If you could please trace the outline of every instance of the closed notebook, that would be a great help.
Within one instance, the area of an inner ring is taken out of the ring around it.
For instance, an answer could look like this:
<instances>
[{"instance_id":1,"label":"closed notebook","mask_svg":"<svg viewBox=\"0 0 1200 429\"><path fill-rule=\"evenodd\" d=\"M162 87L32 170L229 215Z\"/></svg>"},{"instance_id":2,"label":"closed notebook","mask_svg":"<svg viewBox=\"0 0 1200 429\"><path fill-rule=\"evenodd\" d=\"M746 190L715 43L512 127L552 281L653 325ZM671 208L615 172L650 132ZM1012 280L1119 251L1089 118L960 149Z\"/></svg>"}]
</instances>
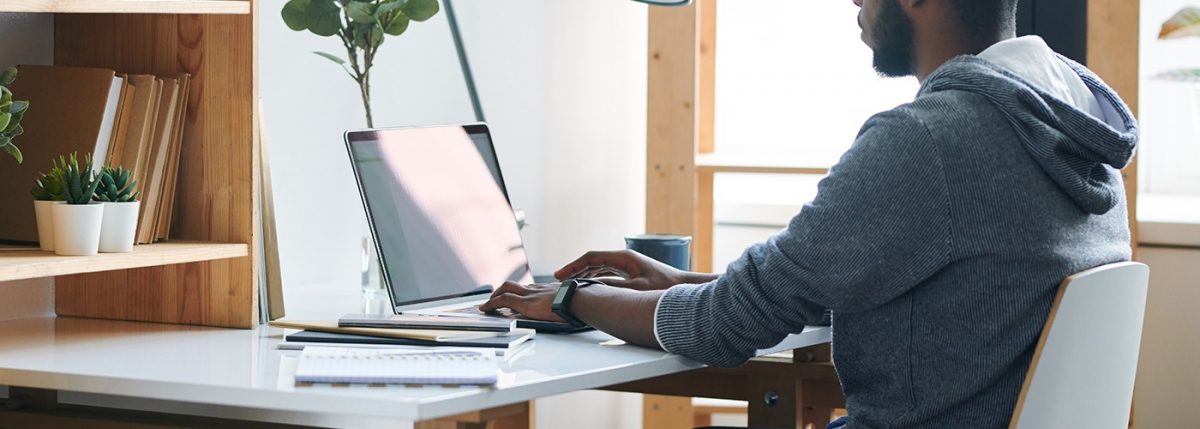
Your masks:
<instances>
[{"instance_id":1,"label":"closed notebook","mask_svg":"<svg viewBox=\"0 0 1200 429\"><path fill-rule=\"evenodd\" d=\"M297 383L413 384L478 385L496 384L498 377L498 362L494 355L472 351L418 351L378 349L363 349L332 347L306 347L299 358L295 378Z\"/></svg>"},{"instance_id":2,"label":"closed notebook","mask_svg":"<svg viewBox=\"0 0 1200 429\"><path fill-rule=\"evenodd\" d=\"M398 314L392 315L382 314L348 314L338 320L339 327L395 328L408 329L428 329L449 330L509 332L516 328L516 320L497 317L460 317L417 314Z\"/></svg>"},{"instance_id":3,"label":"closed notebook","mask_svg":"<svg viewBox=\"0 0 1200 429\"><path fill-rule=\"evenodd\" d=\"M509 335L505 332L467 331L373 328L339 327L336 321L305 321L284 319L269 322L270 326L282 328L308 330L323 332L342 333L393 338L406 338L440 342L451 341L456 341ZM533 331L531 330L514 329L512 333Z\"/></svg>"},{"instance_id":4,"label":"closed notebook","mask_svg":"<svg viewBox=\"0 0 1200 429\"><path fill-rule=\"evenodd\" d=\"M0 169L0 214L0 241L37 242L37 229L30 190L41 172L49 171L52 159L77 151L80 157L89 154L94 157L97 169L106 160L124 87L123 81L110 69L45 66L19 66L17 79L11 87L16 100L30 100L30 106L22 121L25 133L14 141L24 153L24 164L18 164L6 159Z\"/></svg>"},{"instance_id":5,"label":"closed notebook","mask_svg":"<svg viewBox=\"0 0 1200 429\"><path fill-rule=\"evenodd\" d=\"M437 342L402 338L391 338L349 334L342 334L312 331L305 331L285 336L286 342L303 343L353 344L408 346L434 346L459 347L513 349L526 342L534 336L532 332L516 332L503 336L466 340Z\"/></svg>"}]
</instances>

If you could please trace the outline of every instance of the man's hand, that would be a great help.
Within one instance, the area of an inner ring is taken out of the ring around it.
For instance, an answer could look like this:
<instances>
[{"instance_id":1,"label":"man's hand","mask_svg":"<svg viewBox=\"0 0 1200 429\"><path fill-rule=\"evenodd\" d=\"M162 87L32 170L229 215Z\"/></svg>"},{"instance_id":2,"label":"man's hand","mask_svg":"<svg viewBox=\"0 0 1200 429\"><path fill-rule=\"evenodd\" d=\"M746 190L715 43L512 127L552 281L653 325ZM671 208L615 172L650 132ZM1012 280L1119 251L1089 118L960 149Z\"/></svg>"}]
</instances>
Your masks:
<instances>
[{"instance_id":1,"label":"man's hand","mask_svg":"<svg viewBox=\"0 0 1200 429\"><path fill-rule=\"evenodd\" d=\"M571 304L571 313L583 321L596 328L636 345L653 348L660 348L653 331L655 307L663 292L659 291L642 292L603 285L593 285L577 289ZM563 321L550 309L560 284L523 285L507 282L495 291L489 301L479 306L479 310L487 312L505 308L511 309L530 319L553 321Z\"/></svg>"},{"instance_id":2,"label":"man's hand","mask_svg":"<svg viewBox=\"0 0 1200 429\"><path fill-rule=\"evenodd\" d=\"M612 286L643 291L664 290L678 284L687 283L703 283L714 280L716 276L682 271L630 250L620 251L597 251L589 252L556 272L555 277L560 280L576 278L592 278L603 277L604 283Z\"/></svg>"},{"instance_id":3,"label":"man's hand","mask_svg":"<svg viewBox=\"0 0 1200 429\"><path fill-rule=\"evenodd\" d=\"M494 291L489 301L479 306L480 311L491 312L503 308L508 308L530 319L559 322L564 321L552 312L551 306L560 284L543 284L523 285L512 282L507 282Z\"/></svg>"}]
</instances>

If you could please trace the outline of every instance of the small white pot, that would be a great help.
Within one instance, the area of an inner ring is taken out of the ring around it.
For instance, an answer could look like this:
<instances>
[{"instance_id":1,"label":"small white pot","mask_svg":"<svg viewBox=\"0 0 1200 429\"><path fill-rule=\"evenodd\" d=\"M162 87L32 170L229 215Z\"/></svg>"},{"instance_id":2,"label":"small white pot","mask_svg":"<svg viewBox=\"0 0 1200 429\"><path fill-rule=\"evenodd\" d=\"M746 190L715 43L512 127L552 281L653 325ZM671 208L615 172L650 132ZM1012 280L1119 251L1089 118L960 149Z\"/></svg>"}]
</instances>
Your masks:
<instances>
[{"instance_id":1,"label":"small white pot","mask_svg":"<svg viewBox=\"0 0 1200 429\"><path fill-rule=\"evenodd\" d=\"M38 233L39 244L42 250L47 251L54 251L55 247L54 220L52 206L65 203L61 201L51 201L35 200L34 204Z\"/></svg>"},{"instance_id":2,"label":"small white pot","mask_svg":"<svg viewBox=\"0 0 1200 429\"><path fill-rule=\"evenodd\" d=\"M107 253L125 253L132 252L134 244L137 226L140 205L140 201L132 202L103 202L104 212L99 245L99 251Z\"/></svg>"},{"instance_id":3,"label":"small white pot","mask_svg":"<svg viewBox=\"0 0 1200 429\"><path fill-rule=\"evenodd\" d=\"M52 206L54 219L55 251L57 255L76 256L83 256L94 255L98 253L99 244L104 212L104 206L98 203L84 205L60 204Z\"/></svg>"}]
</instances>

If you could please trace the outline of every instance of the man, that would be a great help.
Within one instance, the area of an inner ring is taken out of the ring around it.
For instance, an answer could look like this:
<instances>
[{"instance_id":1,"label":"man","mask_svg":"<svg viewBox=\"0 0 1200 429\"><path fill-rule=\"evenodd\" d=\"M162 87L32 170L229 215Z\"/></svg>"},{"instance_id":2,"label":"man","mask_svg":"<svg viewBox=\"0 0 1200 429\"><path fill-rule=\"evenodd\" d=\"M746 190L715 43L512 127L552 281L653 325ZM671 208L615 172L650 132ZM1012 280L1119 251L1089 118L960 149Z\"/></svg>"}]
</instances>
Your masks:
<instances>
[{"instance_id":1,"label":"man","mask_svg":"<svg viewBox=\"0 0 1200 429\"><path fill-rule=\"evenodd\" d=\"M825 309L833 309L834 358L848 403L850 429L891 427L1002 428L1009 424L1034 348L1061 280L1074 272L1131 258L1125 195L1119 170L1132 158L1138 136L1135 120L1117 95L1086 68L1056 55L1037 37L1015 38L1015 0L856 0L863 40L874 50L875 69L887 76L916 76L923 84L914 102L876 115L865 124L855 142L820 185L819 192L779 235L750 248L720 276L681 272L628 252L592 252L555 273L560 280L619 272L622 278L576 290L568 314L633 344L660 348L718 366L734 366L820 319ZM532 318L559 319L550 309L557 285L503 285L482 310L509 307Z\"/></svg>"}]
</instances>

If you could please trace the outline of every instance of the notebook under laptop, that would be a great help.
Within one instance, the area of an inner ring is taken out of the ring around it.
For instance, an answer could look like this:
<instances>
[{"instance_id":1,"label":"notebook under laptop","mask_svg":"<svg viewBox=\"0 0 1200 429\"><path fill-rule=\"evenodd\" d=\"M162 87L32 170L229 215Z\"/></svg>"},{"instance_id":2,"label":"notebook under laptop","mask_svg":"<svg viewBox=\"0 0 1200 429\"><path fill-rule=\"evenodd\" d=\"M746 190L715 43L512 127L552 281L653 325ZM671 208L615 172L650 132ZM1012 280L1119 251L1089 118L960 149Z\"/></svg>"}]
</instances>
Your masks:
<instances>
[{"instance_id":1,"label":"notebook under laptop","mask_svg":"<svg viewBox=\"0 0 1200 429\"><path fill-rule=\"evenodd\" d=\"M533 281L523 243L513 214L488 128L484 124L352 131L347 132L345 138L356 179L379 256L383 282L395 313L441 314L462 317L506 317L518 319L518 326L546 332L570 332L582 330L567 323L526 320L515 314L482 314L475 307L487 299L492 291L507 281L529 284Z\"/></svg>"}]
</instances>

